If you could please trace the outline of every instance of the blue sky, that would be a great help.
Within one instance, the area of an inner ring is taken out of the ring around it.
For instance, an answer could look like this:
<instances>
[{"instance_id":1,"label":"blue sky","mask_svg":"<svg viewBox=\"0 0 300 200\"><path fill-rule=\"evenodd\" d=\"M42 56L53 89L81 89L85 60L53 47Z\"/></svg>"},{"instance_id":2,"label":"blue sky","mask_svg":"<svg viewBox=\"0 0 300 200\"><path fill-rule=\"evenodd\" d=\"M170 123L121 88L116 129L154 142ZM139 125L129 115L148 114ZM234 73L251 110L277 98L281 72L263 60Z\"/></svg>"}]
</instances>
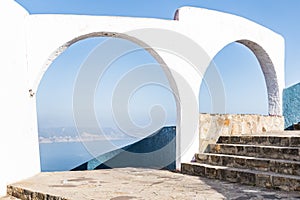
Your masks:
<instances>
[{"instance_id":1,"label":"blue sky","mask_svg":"<svg viewBox=\"0 0 300 200\"><path fill-rule=\"evenodd\" d=\"M241 1L233 0L180 0L164 1L154 0L150 1L132 0L123 1L119 0L36 0L27 1L23 0L17 0L31 13L47 13L103 15L162 18L163 19L172 19L176 9L182 6L193 6L207 8L235 14L252 20L267 27L280 34L285 38L286 46L286 66L285 70L286 86L300 82L300 50L299 46L300 42L300 29L299 25L300 13L300 0L245 0ZM263 77L257 61L251 52L240 44L231 44L218 54L214 59L223 80L226 96L226 112L231 113L254 113L267 114L266 90ZM53 64L47 73L39 89L39 116L44 119L50 125L51 120L66 119L69 111L70 101L68 94L73 91L69 89L54 91L52 86L68 83L71 88L73 79L76 75L78 67L86 54L81 52L87 53L96 45L104 39L94 39L96 40L85 41L75 46L59 58ZM149 88L144 93L146 94L153 89L153 94L160 94L156 96L154 95L150 99L154 104L160 103L165 105L171 117L167 119L168 123L174 122L174 99L160 88ZM203 84L200 94L204 100L200 103L200 111L209 113L211 109L209 93ZM56 102L47 98L51 92L61 93ZM143 56L144 62L154 62L150 56L140 52ZM136 102L140 97L140 108L146 104L142 94L135 99ZM131 60L141 58L141 55L136 54L135 56L129 57ZM123 64L129 66L134 63L123 61ZM206 77L209 79L210 72L208 69ZM54 108L58 102L60 106ZM60 73L54 72L60 69ZM64 74L61 78L58 74ZM144 125L144 121L139 122ZM165 95L163 98L159 95ZM57 79L64 80L61 82ZM70 67L62 67L67 65ZM49 80L46 76L50 76Z\"/></svg>"}]
</instances>

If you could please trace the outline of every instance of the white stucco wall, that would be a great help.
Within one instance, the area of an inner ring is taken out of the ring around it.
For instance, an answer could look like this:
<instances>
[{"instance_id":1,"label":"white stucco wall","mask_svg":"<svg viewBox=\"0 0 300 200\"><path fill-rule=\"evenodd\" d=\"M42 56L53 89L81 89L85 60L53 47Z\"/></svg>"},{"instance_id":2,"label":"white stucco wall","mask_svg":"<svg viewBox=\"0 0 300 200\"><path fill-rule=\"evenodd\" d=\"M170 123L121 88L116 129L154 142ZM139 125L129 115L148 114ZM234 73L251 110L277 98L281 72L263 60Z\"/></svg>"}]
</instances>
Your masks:
<instances>
[{"instance_id":1,"label":"white stucco wall","mask_svg":"<svg viewBox=\"0 0 300 200\"><path fill-rule=\"evenodd\" d=\"M0 23L1 27L0 36L0 50L1 54L0 65L0 82L1 92L0 97L1 101L0 108L0 122L1 120L0 132L0 196L5 194L7 184L30 176L40 171L40 167L38 145L38 139L34 98L30 98L28 91L29 86L28 69L26 58L26 51L25 18L29 15L24 9L10 1L4 0L0 0Z\"/></svg>"},{"instance_id":2,"label":"white stucco wall","mask_svg":"<svg viewBox=\"0 0 300 200\"><path fill-rule=\"evenodd\" d=\"M261 26L243 18L219 12L199 8L183 7L178 10L174 20L167 20L143 18L64 15L29 15L26 11L13 1L7 0L2 0L0 4L1 32L1 53L0 68L2 100L0 117L3 123L0 136L0 156L1 160L0 181L0 194L4 194L6 184L32 175L40 171L39 160L35 96L30 97L29 92L30 88L35 93L43 75L54 59L71 44L74 39L89 34L93 37L101 32L120 33L133 40L138 39L152 48L160 59L168 66L164 68L172 88L179 99L177 103L178 112L177 135L177 167L182 162L190 161L199 148L198 115L198 95L202 79L210 60L227 45L236 41L240 41L254 51L261 63L267 82L269 98L269 113L275 115L281 115L281 94L284 84L284 41L281 36ZM146 29L141 33L140 29Z\"/></svg>"}]
</instances>

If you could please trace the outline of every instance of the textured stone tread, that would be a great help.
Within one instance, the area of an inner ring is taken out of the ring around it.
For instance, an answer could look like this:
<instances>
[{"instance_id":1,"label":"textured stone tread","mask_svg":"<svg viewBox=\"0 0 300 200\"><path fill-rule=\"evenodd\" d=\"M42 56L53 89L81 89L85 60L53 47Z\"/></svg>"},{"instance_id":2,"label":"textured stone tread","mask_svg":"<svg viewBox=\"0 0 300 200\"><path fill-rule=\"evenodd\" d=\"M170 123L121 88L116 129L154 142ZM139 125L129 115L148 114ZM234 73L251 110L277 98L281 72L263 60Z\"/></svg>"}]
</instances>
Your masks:
<instances>
[{"instance_id":1,"label":"textured stone tread","mask_svg":"<svg viewBox=\"0 0 300 200\"><path fill-rule=\"evenodd\" d=\"M285 174L290 175L295 175L299 176L300 174L300 162L296 161L279 159L261 158L260 158L245 156L232 155L220 154L204 153L202 154L195 154L196 163L197 162L207 164L222 166L239 168L246 169L250 169L262 171L268 171L272 172Z\"/></svg>"},{"instance_id":2,"label":"textured stone tread","mask_svg":"<svg viewBox=\"0 0 300 200\"><path fill-rule=\"evenodd\" d=\"M222 144L217 143L219 144L209 144L212 145L216 145L231 146L235 146L244 147L242 146L249 147L260 147L267 148L282 149L300 149L300 147L294 147L278 146L266 145L262 145L246 144L226 144L220 143Z\"/></svg>"},{"instance_id":3,"label":"textured stone tread","mask_svg":"<svg viewBox=\"0 0 300 200\"><path fill-rule=\"evenodd\" d=\"M215 156L226 157L237 158L244 159L248 159L263 160L261 161L267 160L281 162L297 164L300 164L300 161L296 161L283 159L279 159L265 158L261 158L250 156L233 155L221 154L208 153L204 153L200 154L198 153L195 155L204 155L209 156L207 155Z\"/></svg>"},{"instance_id":4,"label":"textured stone tread","mask_svg":"<svg viewBox=\"0 0 300 200\"><path fill-rule=\"evenodd\" d=\"M209 144L205 152L206 153L210 153L225 154L234 155L247 156L261 158L286 159L289 160L300 161L300 148L296 147L289 147L267 146L256 145L238 144Z\"/></svg>"},{"instance_id":5,"label":"textured stone tread","mask_svg":"<svg viewBox=\"0 0 300 200\"><path fill-rule=\"evenodd\" d=\"M220 136L217 142L219 144L242 144L257 145L274 146L293 147L300 147L300 136L298 135L290 135L282 134L284 135L271 136L273 135L263 136Z\"/></svg>"},{"instance_id":6,"label":"textured stone tread","mask_svg":"<svg viewBox=\"0 0 300 200\"><path fill-rule=\"evenodd\" d=\"M13 184L7 186L7 194L8 194L14 197L26 200L36 199L39 200L67 200L67 198L63 197L54 194L38 191L40 190L34 190L26 187L18 186Z\"/></svg>"},{"instance_id":7,"label":"textured stone tread","mask_svg":"<svg viewBox=\"0 0 300 200\"><path fill-rule=\"evenodd\" d=\"M217 166L213 165L205 164L194 162L190 162L188 163L183 163L184 165L188 164L189 165L193 165L202 166L207 168L222 169L233 171L244 172L256 174L260 174L267 175L276 176L284 178L291 178L296 179L300 181L300 177L299 176L289 175L280 174L271 172L264 172L257 170L244 169L229 167L221 166Z\"/></svg>"},{"instance_id":8,"label":"textured stone tread","mask_svg":"<svg viewBox=\"0 0 300 200\"><path fill-rule=\"evenodd\" d=\"M263 135L224 136L220 136L216 144L209 144L204 153L199 154L195 154L195 163L182 163L181 168L183 173L228 181L257 186L288 191L300 191L300 132L293 132L285 134L281 133L277 134Z\"/></svg>"},{"instance_id":9,"label":"textured stone tread","mask_svg":"<svg viewBox=\"0 0 300 200\"><path fill-rule=\"evenodd\" d=\"M265 172L254 170L235 168L231 167L217 166L206 164L204 164L193 162L190 163L182 163L181 168L181 172L184 174L199 176L227 181L236 183L236 182L249 185L264 187L268 188L284 190L289 191L300 191L300 176L287 175L270 172Z\"/></svg>"}]
</instances>

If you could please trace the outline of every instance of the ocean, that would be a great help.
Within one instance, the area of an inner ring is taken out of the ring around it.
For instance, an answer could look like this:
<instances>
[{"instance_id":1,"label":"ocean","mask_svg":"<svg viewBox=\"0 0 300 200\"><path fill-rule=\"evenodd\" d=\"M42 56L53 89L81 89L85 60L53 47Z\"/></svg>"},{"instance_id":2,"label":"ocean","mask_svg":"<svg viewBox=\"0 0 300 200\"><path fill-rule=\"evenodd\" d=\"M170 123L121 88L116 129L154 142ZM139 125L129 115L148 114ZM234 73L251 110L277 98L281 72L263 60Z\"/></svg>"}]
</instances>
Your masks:
<instances>
[{"instance_id":1,"label":"ocean","mask_svg":"<svg viewBox=\"0 0 300 200\"><path fill-rule=\"evenodd\" d=\"M41 169L43 172L60 171L67 171L72 169L94 158L92 154L87 150L86 145L90 147L96 148L100 155L113 150L121 147L125 146L134 142L135 141L127 139L125 140L114 140L113 143L116 147L113 149L111 145L107 144L107 141L97 141L85 142L85 144L80 142L64 142L44 143L40 143L40 153Z\"/></svg>"}]
</instances>

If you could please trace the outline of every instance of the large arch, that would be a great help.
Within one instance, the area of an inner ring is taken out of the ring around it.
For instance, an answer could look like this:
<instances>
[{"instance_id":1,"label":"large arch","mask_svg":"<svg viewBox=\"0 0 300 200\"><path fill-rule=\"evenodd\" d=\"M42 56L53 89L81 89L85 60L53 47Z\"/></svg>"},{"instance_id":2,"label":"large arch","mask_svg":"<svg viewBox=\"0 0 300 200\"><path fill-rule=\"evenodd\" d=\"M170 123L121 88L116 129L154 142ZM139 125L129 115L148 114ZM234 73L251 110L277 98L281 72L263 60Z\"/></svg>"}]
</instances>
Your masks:
<instances>
[{"instance_id":1,"label":"large arch","mask_svg":"<svg viewBox=\"0 0 300 200\"><path fill-rule=\"evenodd\" d=\"M144 50L148 52L158 63L163 70L166 77L172 90L172 93L176 103L176 112L177 116L176 127L180 127L180 121L181 123L180 114L181 110L180 105L181 107L178 97L178 91L177 86L173 77L167 65L158 53L152 48L148 45L142 41L134 37L127 35L123 33L107 32L94 32L90 33L76 37L71 40L66 42L57 48L49 57L45 63L46 64L42 67L34 87L34 91L38 91L38 88L41 81L46 72L51 65L53 61L57 58L71 46L76 43L83 40L90 38L100 37L113 38L118 38L126 40L134 43ZM127 48L125 52L122 51L117 55L121 57L127 54ZM148 137L149 135L154 133L154 131L158 131L161 127L154 127L158 128L152 132L146 131L149 134L144 136ZM156 157L160 155L161 148L156 151L157 152L152 152ZM178 148L180 145L180 141L177 137L175 143ZM165 147L170 149L170 145L174 144L173 140ZM89 149L88 143L83 142L86 148ZM112 62L119 57L111 57ZM94 152L89 152L95 157L100 156L92 153ZM130 49L128 52L138 50L140 49ZM78 126L78 122L76 122L76 114L74 114L75 118L75 122ZM176 132L179 132L181 128L176 128ZM180 159L180 155L176 155L176 158ZM79 102L80 100L77 101L73 99L73 102ZM77 78L81 76L78 73ZM171 160L166 160L165 162L169 162ZM90 105L94 106L94 102ZM179 134L176 133L176 137ZM94 123L97 124L96 120ZM89 113L94 113L93 111ZM35 94L32 95L35 97ZM170 163L163 163L168 164ZM94 90L94 88L91 89ZM139 155L133 155L138 156Z\"/></svg>"},{"instance_id":2,"label":"large arch","mask_svg":"<svg viewBox=\"0 0 300 200\"><path fill-rule=\"evenodd\" d=\"M71 61L73 66L74 64L77 68L75 67L75 71L77 71L77 79L79 79L79 76L83 76L85 75L79 75L82 69L83 68L87 69L89 67L86 67L84 63L88 62L86 57L83 62L82 64L82 60L78 62L78 58L77 60L76 58L78 64L82 67L77 66L78 65L74 63L73 57L69 55L74 55L74 51L72 51L74 48L71 48L74 43L75 48L78 51L82 46L85 50L86 49L84 43L85 45L87 41L89 47L91 46L91 41L94 41L92 45L95 45L95 41L101 41L100 43L96 44L96 48L94 47L89 51L88 56L89 58L93 52L98 50L96 49L103 49L104 52L104 56L103 58L99 52L99 50L96 54L97 55L96 60L92 59L94 64L95 63L99 63L94 65L99 68L102 68L102 63L103 63L105 59L104 57L111 57L112 56L110 55L115 53L111 53L105 54L105 53L113 51L113 52L120 51L117 49L125 49L124 54L123 55L118 53L119 58L118 56L116 60L116 61L120 65L116 65L112 63L112 66L108 65L103 75L103 78L108 77L105 75L109 74L109 70L111 72L110 68L116 69L120 69L120 71L124 72L124 68L128 68L127 63L128 62L130 62L127 57L127 60L126 58L127 54L135 55L135 53L140 51L141 50L143 54L147 54L146 59L147 60L141 59L141 62L138 57L134 56L134 58L130 56L133 61L134 64L139 63L138 65L131 66L132 68L124 74L122 74L122 77L118 77L118 80L113 78L116 76L112 77L114 83L110 82L105 86L105 83L107 83L107 81L103 81L103 83L101 87L107 87L113 89L108 91L117 91L111 85L116 83L119 85L128 85L128 83L132 83L136 79L140 80L142 76L144 81L143 84L148 84L147 80L144 79L148 79L147 78L151 80L150 85L154 81L160 82L162 84L170 90L167 78L164 72L163 71L162 66L155 62L153 58L155 58L149 53L149 47L147 53L145 49L140 46L135 45L135 43L131 42L128 41L130 40L120 39L110 39L109 35L112 35L109 33L92 33L94 34L90 34L83 36L78 37L80 38L84 38L80 40L72 40L72 45L68 45L68 48L64 48L67 53L68 54L64 54L60 57L58 57L58 60L62 61L61 57L68 57L68 58L73 60L73 61ZM102 151L94 150L93 146L90 148L91 143L83 139L81 143L86 147L86 149L90 150L89 153L95 157L98 157L105 149L100 150ZM65 74L62 78L59 74L56 73L58 77L52 76L54 80L60 77L60 79L64 79L63 77L67 79L73 77L73 87L75 87L79 84L76 84L74 79L76 79L74 73L73 74L74 68L70 66L73 70L73 71L69 70L67 71L74 75ZM100 127L95 128L86 130L82 130L82 128L78 128L78 131L79 137L84 135L80 134L85 131L97 134L101 134L99 133L102 132ZM161 126L160 124L155 124L155 126L150 126L157 129L153 130L149 130L149 129L147 124L148 127L141 127L142 131L146 134L151 134L155 132L162 127ZM119 99L124 99L129 100L129 98L126 98L127 93L122 90L122 96L117 97L117 102L118 106L115 105L111 107L119 107L120 103L123 107L129 106L127 105L121 104L122 100ZM114 128L110 130L117 130L119 129L115 129L114 125L106 123L105 124L105 120L104 119L104 123L100 123L99 127L100 126L104 128L102 136L106 136L106 128ZM40 86L38 90L37 89L37 94L41 94L41 91L47 99L47 97L55 96L55 91L54 94L51 89L49 94L48 95L44 87L41 88L45 90L41 90ZM63 74L64 70L59 70L58 66L61 69L67 67L63 65L59 66L57 64L54 66L50 66L49 70L53 73L53 71L61 71ZM98 101L98 103L103 104L104 103L108 108L109 104L101 99L97 98L96 98L94 99L98 99L94 102L90 104L95 105ZM105 141L98 145L106 146L106 150L113 148L114 147L111 147L105 144L115 143L112 141L113 142L107 141L108 142ZM173 96L173 99L172 97L173 94L169 95L168 102L172 102L173 106L174 104L173 110L177 111L176 110L174 103L176 102ZM89 79L85 82L80 82L84 84L81 85L86 85L90 86L87 82L91 81L91 76L95 76L94 75L89 73L89 76L85 76ZM80 96L89 96L89 94L85 94L85 90L90 90L85 87L83 91L79 92ZM125 129L124 132L126 134L132 135L134 131L132 130ZM118 62L118 58L120 61L124 56L127 62L126 62L123 67L122 63ZM105 96L109 96L107 94L107 90L106 90L102 88L99 93L106 94ZM152 117L152 120L156 121L155 120L163 122L164 121L160 119L159 115L157 118ZM41 95L37 95L37 99L40 104L41 102ZM95 108L95 109L93 113L97 112L98 113L100 118L101 112ZM54 104L49 104L53 106L50 106L55 108L56 104L60 104L60 102L59 101ZM159 98L160 94L158 93L153 94L152 96L156 96ZM163 103L161 104L168 105L164 103L167 101L159 101L156 103ZM135 73L139 72L140 76L134 76L130 74L137 74ZM45 80L45 78L49 78L49 73L44 75L46 77L42 79ZM113 111L108 111L106 115L110 115L111 112L114 113ZM58 97L56 98L60 99L59 96L62 92L58 92ZM67 125L62 122L62 127L67 127L65 126ZM141 139L146 136L146 137L149 135L141 135ZM150 59L147 57L152 57L151 62L147 61ZM128 79L124 79L124 76L131 77ZM174 115L172 112L172 116L175 118L176 115L174 111ZM71 116L75 116L75 121L77 121L76 114L75 114ZM94 38L91 40L85 39L90 37ZM72 93L76 95L75 88ZM173 139L172 141L173 145L175 143L175 139ZM104 36L106 37L104 39L98 38L101 37ZM48 86L47 88L49 89L49 81L46 85ZM70 100L68 104L69 105L73 104L72 103ZM79 115L83 115L86 113L79 113ZM173 154L171 154L171 155L174 159L175 151L173 156ZM164 137L161 137L161 140L164 141ZM63 82L59 82L63 85L64 85L64 80ZM75 126L75 125L71 123L71 127ZM167 126L167 124L162 124L162 126ZM41 156L45 156L45 154L41 153ZM125 86L125 90L126 89L130 86ZM74 100L74 95L73 98L73 103L77 100ZM118 71L114 70L114 73L115 71L118 75ZM72 91L69 85L69 91ZM114 62L115 61L112 57L112 62ZM86 56L86 52L82 55ZM152 65L153 61L155 66L155 67ZM100 79L102 75L99 75L99 79ZM145 108L149 109L151 107L145 107ZM68 68L69 67L68 61L67 64ZM94 93L91 91L87 93ZM85 120L87 118L86 114L85 116ZM161 156L163 152L164 151L161 151ZM46 83L45 81L43 82L42 80L42 83ZM95 88L95 85L91 86ZM61 112L58 109L57 112ZM174 120L172 125L174 126ZM80 126L83 123L79 123ZM57 127L52 125L51 127ZM70 128L70 125L66 126ZM84 161L85 162L87 160L83 160L82 162ZM76 52L76 56L77 54L79 52ZM81 44L77 44L75 43L80 43ZM69 94L68 98L71 95ZM152 98L149 95L150 99ZM174 145L173 149L176 146ZM86 40L86 41L82 41L82 40ZM142 64L141 68L140 64ZM130 90L130 92L134 92L132 91ZM137 120L133 120L134 122ZM76 124L78 125L78 121ZM175 136L174 132L173 130L173 133ZM152 161L153 163L156 161ZM164 161L164 163L166 162L168 161ZM82 163L78 163L78 165L80 164ZM77 111L79 110L74 109ZM122 120L124 121L123 117ZM137 61L134 60L137 59ZM93 72L95 72L94 69ZM147 95L146 98L148 98ZM45 99L44 102L46 102ZM115 114L118 115L118 113ZM91 122L90 119L89 122ZM141 134L140 131L139 134ZM167 150L166 153L168 153ZM96 36L97 38L94 37ZM160 77L158 78L155 77ZM126 81L123 80L128 80ZM40 122L39 125L40 127ZM52 92L52 96L51 93Z\"/></svg>"},{"instance_id":3,"label":"large arch","mask_svg":"<svg viewBox=\"0 0 300 200\"><path fill-rule=\"evenodd\" d=\"M181 34L171 32L167 30L163 30L160 32L166 36L171 33L175 39L179 38L183 41L174 46L174 45L163 39L161 45L156 37L152 37L160 30L154 29L143 29L141 30L135 30L126 35L124 33L108 32L104 31L88 33L74 37L61 45L54 51L48 57L37 74L33 87L33 91L35 91L43 74L53 60L59 55L69 46L80 40L90 37L101 36L106 36L118 37L129 40L145 48L152 56L156 58L165 71L176 100L177 113L176 132L176 165L179 170L181 162L185 162L190 161L194 154L198 149L198 116L196 96L194 96L196 87L191 86L200 81L200 74L194 63L198 63L203 69L209 61L209 58L203 50L203 49L188 38ZM172 49L172 46L175 50L175 57L167 55L163 52L157 52L157 49ZM194 47L194 49L198 49L203 54L201 58L196 54L189 55L189 51L190 47ZM35 61L41 60L39 56ZM182 44L189 48L183 48ZM182 75L178 69L184 72ZM147 45L149 41L152 45ZM42 51L47 52L48 46L47 49ZM34 52L38 53L36 48ZM155 50L151 48L155 46ZM176 58L179 55L180 59ZM142 36L140 31L144 34ZM71 35L74 35L73 31ZM35 97L33 92L33 97Z\"/></svg>"}]
</instances>

